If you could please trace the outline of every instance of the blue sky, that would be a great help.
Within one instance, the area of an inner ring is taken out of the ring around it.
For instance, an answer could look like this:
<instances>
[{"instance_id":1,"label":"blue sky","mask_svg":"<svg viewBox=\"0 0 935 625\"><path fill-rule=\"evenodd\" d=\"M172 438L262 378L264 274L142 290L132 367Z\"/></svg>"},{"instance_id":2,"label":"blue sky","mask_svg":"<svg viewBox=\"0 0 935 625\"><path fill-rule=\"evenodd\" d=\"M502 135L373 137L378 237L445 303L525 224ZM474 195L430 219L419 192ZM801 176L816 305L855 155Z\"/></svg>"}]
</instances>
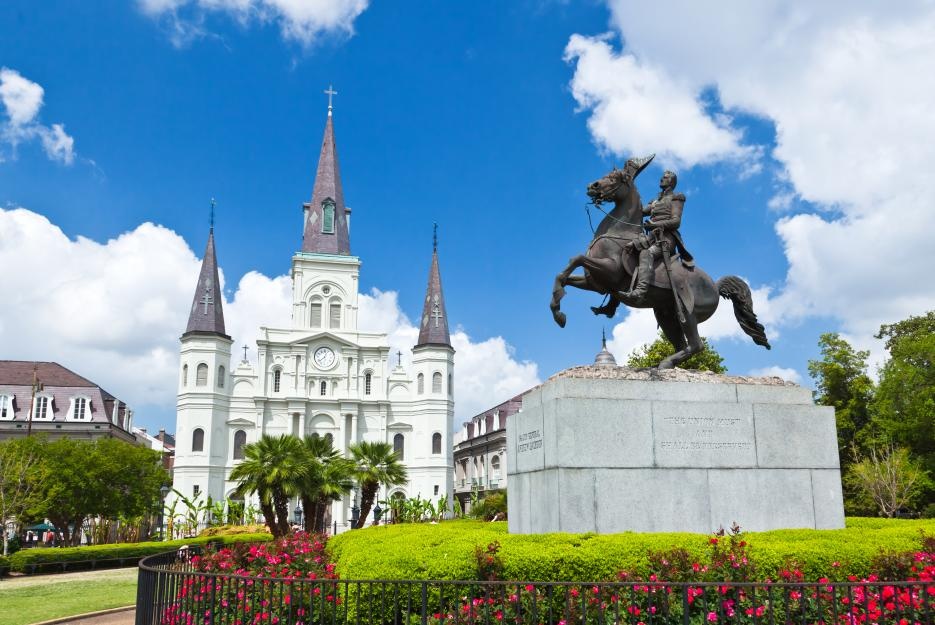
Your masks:
<instances>
[{"instance_id":1,"label":"blue sky","mask_svg":"<svg viewBox=\"0 0 935 625\"><path fill-rule=\"evenodd\" d=\"M881 202L915 206L907 244L919 252L914 268L934 260L923 236L933 223L930 209L916 207L933 187L930 173L895 193L891 170L929 155L932 124L920 111L912 133L878 114L890 105L877 91L911 86L917 102L933 100L904 61L908 54L930 63L932 10L920 1L879 17L871 5L813 9L806 20L773 3L754 13L739 2L721 5L738 23L704 22L687 4L647 7L627 2L335 2L345 13L321 15L316 2L248 0L246 13L192 0L147 0L140 2L8 2L0 6L0 64L15 87L14 75L42 88L41 108L25 104L27 121L17 125L10 102L0 116L0 206L8 234L0 233L0 286L15 303L0 320L0 357L60 361L135 404L139 421L151 427L174 427L174 348L195 283L197 263L182 241L200 258L206 240L209 198L217 198L217 249L231 301L251 271L271 281L286 273L301 236L301 203L310 197L327 104L323 89L334 84L336 133L346 200L352 208L352 250L363 259L361 288L397 294L381 301L411 320L418 317L430 258L432 222L440 223L440 257L449 317L465 333L463 371L483 397L459 397L462 418L564 368L592 361L605 327L618 359L655 336L650 318L621 312L613 321L590 315L597 295L573 292L564 302L569 327L558 329L547 310L553 276L590 241L583 189L628 155L660 154L638 181L643 198L652 197L664 165L675 168L688 199L682 232L697 260L713 277L738 273L750 282L775 347L769 352L740 337L729 314L709 334L732 374L773 371L807 383L806 366L821 332L839 331L883 357L870 335L881 324L932 308L935 297L921 270L868 296L867 287L886 279L872 221ZM57 276L70 273L69 284L108 274L86 291L61 288ZM832 289L820 275L836 271L835 257L853 265ZM245 319L263 319L267 300L231 311ZM508 367L510 381L487 390L499 366ZM58 123L74 145L49 145ZM686 38L676 51L664 44L670 29ZM861 69L871 67L884 84L870 85ZM68 240L42 246L58 227ZM164 227L155 233L138 230L145 221ZM55 304L37 315L50 291Z\"/></svg>"}]
</instances>

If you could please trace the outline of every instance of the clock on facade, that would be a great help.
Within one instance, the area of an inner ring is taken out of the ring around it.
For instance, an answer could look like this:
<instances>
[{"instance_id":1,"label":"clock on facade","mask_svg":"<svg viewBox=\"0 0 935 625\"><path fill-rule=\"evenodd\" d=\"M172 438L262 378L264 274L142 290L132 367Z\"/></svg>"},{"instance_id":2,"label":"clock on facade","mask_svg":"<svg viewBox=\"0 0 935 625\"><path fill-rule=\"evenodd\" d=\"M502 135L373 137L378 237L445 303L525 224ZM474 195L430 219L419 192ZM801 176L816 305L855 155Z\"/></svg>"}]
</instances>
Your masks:
<instances>
[{"instance_id":1,"label":"clock on facade","mask_svg":"<svg viewBox=\"0 0 935 625\"><path fill-rule=\"evenodd\" d=\"M314 353L314 362L321 368L330 368L335 363L336 357L334 351L327 347L319 347Z\"/></svg>"}]
</instances>

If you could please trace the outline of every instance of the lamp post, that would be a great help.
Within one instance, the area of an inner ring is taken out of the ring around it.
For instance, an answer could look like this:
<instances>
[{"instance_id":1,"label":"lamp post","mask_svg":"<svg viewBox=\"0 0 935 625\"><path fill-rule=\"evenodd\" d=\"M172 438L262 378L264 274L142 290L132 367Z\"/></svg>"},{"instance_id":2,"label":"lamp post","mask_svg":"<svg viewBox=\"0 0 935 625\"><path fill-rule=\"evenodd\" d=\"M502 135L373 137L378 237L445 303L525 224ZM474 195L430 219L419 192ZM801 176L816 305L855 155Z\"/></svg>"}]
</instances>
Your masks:
<instances>
[{"instance_id":1,"label":"lamp post","mask_svg":"<svg viewBox=\"0 0 935 625\"><path fill-rule=\"evenodd\" d=\"M378 501L374 508L374 524L378 526L380 521L383 510L380 506Z\"/></svg>"},{"instance_id":2,"label":"lamp post","mask_svg":"<svg viewBox=\"0 0 935 625\"><path fill-rule=\"evenodd\" d=\"M359 521L359 517L360 509L358 505L357 498L357 494L355 489L354 493L353 504L351 510L351 529L356 529Z\"/></svg>"},{"instance_id":3,"label":"lamp post","mask_svg":"<svg viewBox=\"0 0 935 625\"><path fill-rule=\"evenodd\" d=\"M295 525L302 527L303 514L303 510L300 503L294 510L294 519Z\"/></svg>"},{"instance_id":4,"label":"lamp post","mask_svg":"<svg viewBox=\"0 0 935 625\"><path fill-rule=\"evenodd\" d=\"M161 500L161 505L159 518L160 524L160 534L161 540L165 540L165 500L169 491L169 486L164 485L160 488Z\"/></svg>"}]
</instances>

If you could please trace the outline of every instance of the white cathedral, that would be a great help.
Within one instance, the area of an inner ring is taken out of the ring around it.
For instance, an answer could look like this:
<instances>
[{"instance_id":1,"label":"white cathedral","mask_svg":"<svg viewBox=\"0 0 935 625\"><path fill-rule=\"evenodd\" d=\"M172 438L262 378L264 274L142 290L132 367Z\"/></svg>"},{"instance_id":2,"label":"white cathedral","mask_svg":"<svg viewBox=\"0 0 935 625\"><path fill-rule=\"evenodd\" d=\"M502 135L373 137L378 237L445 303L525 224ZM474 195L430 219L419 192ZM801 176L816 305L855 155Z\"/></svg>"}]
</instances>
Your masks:
<instances>
[{"instance_id":1,"label":"white cathedral","mask_svg":"<svg viewBox=\"0 0 935 625\"><path fill-rule=\"evenodd\" d=\"M259 327L256 368L245 359L232 369L232 340L225 331L213 229L210 233L186 330L181 339L173 488L188 497L223 501L234 496L237 484L228 477L243 455L243 446L266 435L326 436L344 454L353 442L384 441L392 444L408 470L409 483L380 493L378 499L395 496L451 499L453 491L452 449L454 361L438 264L437 248L433 250L418 342L412 349L411 367L392 366L387 334L358 329L358 294L361 260L350 252L349 209L345 206L334 136L332 112L330 105L311 200L303 205L304 229L301 250L292 256L292 324L286 328ZM330 517L342 529L348 526L354 501L350 495L333 504Z\"/></svg>"}]
</instances>

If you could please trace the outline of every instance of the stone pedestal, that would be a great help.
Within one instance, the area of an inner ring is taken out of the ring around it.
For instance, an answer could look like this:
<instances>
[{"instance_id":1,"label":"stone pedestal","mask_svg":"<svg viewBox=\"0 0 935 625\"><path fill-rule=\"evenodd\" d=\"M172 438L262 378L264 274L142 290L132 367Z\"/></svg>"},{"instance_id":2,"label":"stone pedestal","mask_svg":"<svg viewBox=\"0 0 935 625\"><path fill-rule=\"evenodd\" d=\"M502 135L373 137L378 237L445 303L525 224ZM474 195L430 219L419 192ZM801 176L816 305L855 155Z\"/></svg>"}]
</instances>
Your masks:
<instances>
[{"instance_id":1,"label":"stone pedestal","mask_svg":"<svg viewBox=\"0 0 935 625\"><path fill-rule=\"evenodd\" d=\"M732 377L701 372L634 370L621 367L589 366L565 370L524 396L522 411L510 417L507 428L509 463L509 529L510 533L586 532L609 533L628 531L649 532L674 531L708 533L737 522L745 532L787 528L844 528L844 517L834 413L831 407L814 406L809 390L774 378Z\"/></svg>"}]
</instances>

